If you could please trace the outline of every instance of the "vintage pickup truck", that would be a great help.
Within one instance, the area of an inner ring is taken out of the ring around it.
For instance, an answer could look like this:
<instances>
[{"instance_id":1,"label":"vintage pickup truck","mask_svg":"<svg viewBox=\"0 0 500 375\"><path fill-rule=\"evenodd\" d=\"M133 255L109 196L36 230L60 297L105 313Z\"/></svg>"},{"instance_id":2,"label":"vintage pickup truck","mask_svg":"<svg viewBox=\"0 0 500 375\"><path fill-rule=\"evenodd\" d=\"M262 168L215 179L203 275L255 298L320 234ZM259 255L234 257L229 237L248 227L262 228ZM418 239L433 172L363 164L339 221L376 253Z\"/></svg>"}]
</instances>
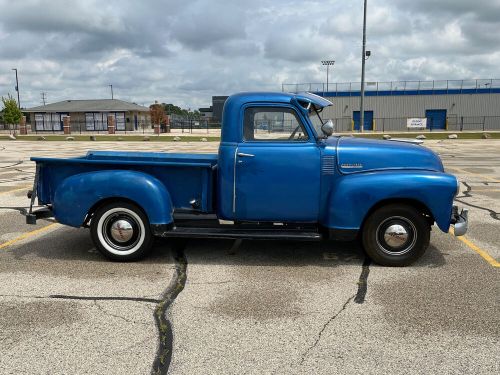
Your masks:
<instances>
[{"instance_id":1,"label":"vintage pickup truck","mask_svg":"<svg viewBox=\"0 0 500 375\"><path fill-rule=\"evenodd\" d=\"M367 254L377 263L390 266L408 265L420 257L428 247L431 227L434 223L446 233L453 224L455 235L463 235L467 228L467 210L459 212L452 202L460 187L456 177L445 173L440 158L433 152L420 145L397 141L379 141L347 136L333 136L333 122L321 119L321 110L333 104L324 98L308 93L299 94L275 93L241 93L228 97L224 107L219 154L195 154L89 151L85 156L67 159L32 157L36 164L36 175L27 222L32 224L43 211L32 211L35 198L60 223L75 227L90 227L91 236L98 250L112 260L135 260L145 256L152 247L154 236L162 237L303 240L353 240L359 237Z\"/></svg>"}]
</instances>

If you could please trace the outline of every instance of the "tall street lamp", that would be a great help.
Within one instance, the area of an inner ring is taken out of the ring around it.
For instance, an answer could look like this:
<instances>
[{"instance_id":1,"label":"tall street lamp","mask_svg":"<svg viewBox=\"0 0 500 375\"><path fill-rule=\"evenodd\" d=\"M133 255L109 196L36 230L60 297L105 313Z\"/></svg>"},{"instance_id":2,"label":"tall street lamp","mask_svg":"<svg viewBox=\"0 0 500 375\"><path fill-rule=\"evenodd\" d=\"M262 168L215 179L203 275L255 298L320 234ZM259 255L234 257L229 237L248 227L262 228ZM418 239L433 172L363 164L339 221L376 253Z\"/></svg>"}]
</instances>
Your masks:
<instances>
[{"instance_id":1,"label":"tall street lamp","mask_svg":"<svg viewBox=\"0 0 500 375\"><path fill-rule=\"evenodd\" d=\"M110 88L111 92L111 99L114 99L113 90L113 85L111 84L107 86L111 87Z\"/></svg>"},{"instance_id":2,"label":"tall street lamp","mask_svg":"<svg viewBox=\"0 0 500 375\"><path fill-rule=\"evenodd\" d=\"M367 0L364 0L364 9L363 24L362 57L362 63L361 82L360 105L360 132L364 132L364 109L365 77L365 72L366 50L366 24L367 4Z\"/></svg>"},{"instance_id":3,"label":"tall street lamp","mask_svg":"<svg viewBox=\"0 0 500 375\"><path fill-rule=\"evenodd\" d=\"M323 64L321 65L326 65L327 67L327 77L326 88L326 92L328 92L329 80L329 66L333 66L335 63L335 61L333 60L324 60L320 62Z\"/></svg>"},{"instance_id":4,"label":"tall street lamp","mask_svg":"<svg viewBox=\"0 0 500 375\"><path fill-rule=\"evenodd\" d=\"M18 82L18 72L17 68L13 68L11 69L15 71L16 80L16 84L15 89L17 93L17 98L18 106L19 110L21 108L20 101L19 87Z\"/></svg>"}]
</instances>

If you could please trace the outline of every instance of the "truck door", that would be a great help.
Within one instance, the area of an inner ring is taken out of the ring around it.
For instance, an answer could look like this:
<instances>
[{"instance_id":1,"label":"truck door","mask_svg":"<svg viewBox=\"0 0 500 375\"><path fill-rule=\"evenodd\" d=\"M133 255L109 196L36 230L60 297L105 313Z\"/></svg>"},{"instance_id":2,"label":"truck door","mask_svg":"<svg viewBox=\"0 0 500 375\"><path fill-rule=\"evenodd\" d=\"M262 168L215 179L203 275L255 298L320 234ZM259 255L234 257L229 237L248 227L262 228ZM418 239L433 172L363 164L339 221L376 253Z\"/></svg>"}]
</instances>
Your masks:
<instances>
[{"instance_id":1,"label":"truck door","mask_svg":"<svg viewBox=\"0 0 500 375\"><path fill-rule=\"evenodd\" d=\"M235 161L234 216L236 220L261 221L317 221L319 208L320 178L320 152L313 134L304 124L300 115L290 106L277 107L253 106L244 109L243 124L243 140L238 144Z\"/></svg>"}]
</instances>

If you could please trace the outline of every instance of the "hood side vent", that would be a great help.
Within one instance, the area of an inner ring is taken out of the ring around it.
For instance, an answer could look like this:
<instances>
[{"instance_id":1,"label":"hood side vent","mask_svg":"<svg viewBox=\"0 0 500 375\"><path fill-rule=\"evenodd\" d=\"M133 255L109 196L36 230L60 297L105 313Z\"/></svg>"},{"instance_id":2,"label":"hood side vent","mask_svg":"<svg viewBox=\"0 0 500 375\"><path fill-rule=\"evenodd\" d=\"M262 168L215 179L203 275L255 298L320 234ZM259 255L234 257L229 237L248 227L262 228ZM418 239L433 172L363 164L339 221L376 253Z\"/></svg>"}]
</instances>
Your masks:
<instances>
[{"instance_id":1,"label":"hood side vent","mask_svg":"<svg viewBox=\"0 0 500 375\"><path fill-rule=\"evenodd\" d=\"M321 172L325 175L333 175L335 172L335 156L331 155L326 155L322 158Z\"/></svg>"}]
</instances>

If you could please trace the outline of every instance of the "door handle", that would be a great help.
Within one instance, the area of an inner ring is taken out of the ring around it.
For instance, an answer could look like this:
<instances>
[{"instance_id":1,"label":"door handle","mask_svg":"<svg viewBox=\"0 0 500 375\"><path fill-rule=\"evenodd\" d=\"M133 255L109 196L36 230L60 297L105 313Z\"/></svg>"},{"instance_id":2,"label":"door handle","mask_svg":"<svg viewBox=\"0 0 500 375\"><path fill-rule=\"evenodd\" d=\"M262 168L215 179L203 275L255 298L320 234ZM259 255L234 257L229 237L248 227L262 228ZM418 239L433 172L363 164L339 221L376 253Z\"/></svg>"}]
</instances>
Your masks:
<instances>
[{"instance_id":1,"label":"door handle","mask_svg":"<svg viewBox=\"0 0 500 375\"><path fill-rule=\"evenodd\" d=\"M253 157L256 155L245 153L237 153L237 156L242 157Z\"/></svg>"}]
</instances>

